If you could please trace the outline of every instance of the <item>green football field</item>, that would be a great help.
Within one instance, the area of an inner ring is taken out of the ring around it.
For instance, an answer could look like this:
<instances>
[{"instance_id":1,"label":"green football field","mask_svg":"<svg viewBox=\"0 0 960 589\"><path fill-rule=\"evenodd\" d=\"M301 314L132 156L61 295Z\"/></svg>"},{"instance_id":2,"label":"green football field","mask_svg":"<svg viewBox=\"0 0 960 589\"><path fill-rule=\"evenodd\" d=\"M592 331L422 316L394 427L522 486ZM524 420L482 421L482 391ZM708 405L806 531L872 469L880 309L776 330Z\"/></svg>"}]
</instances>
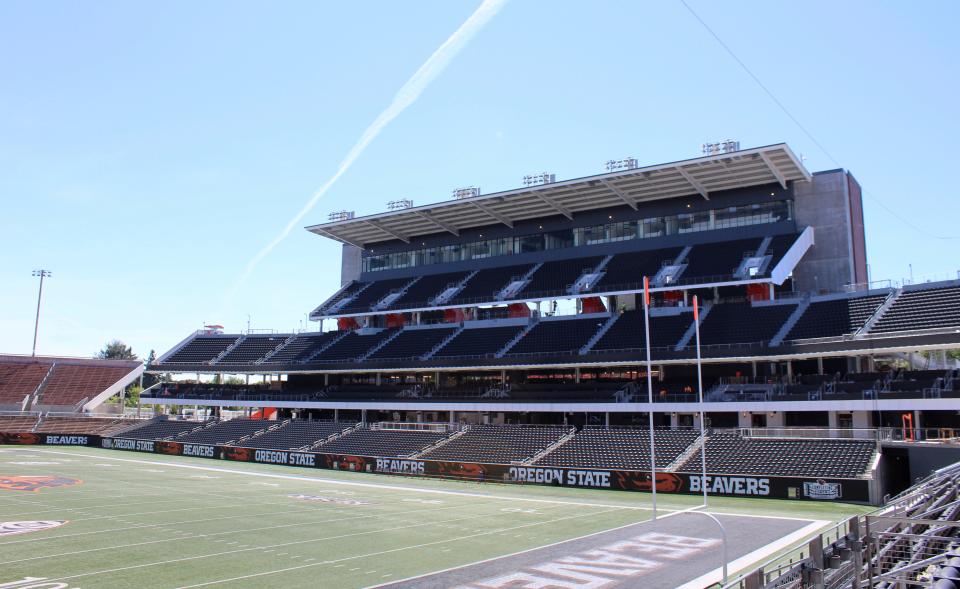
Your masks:
<instances>
[{"instance_id":1,"label":"green football field","mask_svg":"<svg viewBox=\"0 0 960 589\"><path fill-rule=\"evenodd\" d=\"M651 552L625 569L604 569L612 581L604 587L693 587L718 574L721 556L715 522L689 512L700 504L700 497L660 494L658 520L653 523L650 494L434 480L120 452L100 449L0 446L0 587L86 588L287 587L291 588L429 587L533 587L535 575L554 575L558 586L577 587L557 563L573 563L586 552L630 538L667 538L686 537L703 539L695 550ZM731 571L772 556L826 525L870 508L856 505L753 499L711 498L708 510L727 526ZM34 490L15 488L45 481L52 483Z\"/></svg>"}]
</instances>

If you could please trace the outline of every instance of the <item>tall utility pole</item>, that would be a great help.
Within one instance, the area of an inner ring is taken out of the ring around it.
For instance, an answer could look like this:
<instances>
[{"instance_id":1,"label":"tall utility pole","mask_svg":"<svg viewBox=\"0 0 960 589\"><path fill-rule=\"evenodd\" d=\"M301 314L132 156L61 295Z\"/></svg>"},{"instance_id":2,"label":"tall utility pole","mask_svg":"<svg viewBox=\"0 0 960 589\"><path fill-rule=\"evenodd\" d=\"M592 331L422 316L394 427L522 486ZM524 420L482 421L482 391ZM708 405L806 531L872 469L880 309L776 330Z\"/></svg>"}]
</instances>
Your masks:
<instances>
[{"instance_id":1,"label":"tall utility pole","mask_svg":"<svg viewBox=\"0 0 960 589\"><path fill-rule=\"evenodd\" d=\"M36 348L38 328L39 323L40 307L41 303L43 282L45 277L52 277L52 272L41 269L32 271L32 276L36 277L40 277L40 281L36 314L35 327L32 350L32 356L36 356Z\"/></svg>"}]
</instances>

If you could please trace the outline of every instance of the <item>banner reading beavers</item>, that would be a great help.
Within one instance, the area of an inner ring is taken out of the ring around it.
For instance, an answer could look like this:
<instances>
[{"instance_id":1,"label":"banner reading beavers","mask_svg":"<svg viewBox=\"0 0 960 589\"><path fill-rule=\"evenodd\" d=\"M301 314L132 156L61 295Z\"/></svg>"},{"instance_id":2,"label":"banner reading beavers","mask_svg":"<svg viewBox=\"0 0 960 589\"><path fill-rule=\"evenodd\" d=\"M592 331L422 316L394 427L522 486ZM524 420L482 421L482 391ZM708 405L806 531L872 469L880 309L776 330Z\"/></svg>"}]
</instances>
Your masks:
<instances>
[{"instance_id":1,"label":"banner reading beavers","mask_svg":"<svg viewBox=\"0 0 960 589\"><path fill-rule=\"evenodd\" d=\"M90 435L21 433L0 433L0 444L16 444L97 446L110 449L302 467L398 475L434 477L476 481L635 491L652 491L650 472L595 469L582 469L437 461L247 448L125 438L112 438ZM811 500L815 501L840 500L866 503L870 501L869 480L851 479L792 478L733 475L709 475L704 478L698 474L658 472L656 476L657 492L699 494L705 489L711 495Z\"/></svg>"}]
</instances>

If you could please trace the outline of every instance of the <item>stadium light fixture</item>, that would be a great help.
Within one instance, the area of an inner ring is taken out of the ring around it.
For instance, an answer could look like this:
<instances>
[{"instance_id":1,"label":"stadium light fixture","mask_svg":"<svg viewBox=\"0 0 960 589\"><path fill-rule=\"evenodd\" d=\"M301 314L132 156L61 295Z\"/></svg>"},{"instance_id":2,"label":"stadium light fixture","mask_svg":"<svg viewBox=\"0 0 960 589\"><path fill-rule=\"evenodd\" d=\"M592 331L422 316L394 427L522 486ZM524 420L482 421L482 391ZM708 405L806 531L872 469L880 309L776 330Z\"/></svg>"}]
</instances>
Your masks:
<instances>
[{"instance_id":1,"label":"stadium light fixture","mask_svg":"<svg viewBox=\"0 0 960 589\"><path fill-rule=\"evenodd\" d=\"M355 211L340 210L342 211L338 211L332 212L328 215L328 220L332 222L341 221L352 219L355 217Z\"/></svg>"},{"instance_id":2,"label":"stadium light fixture","mask_svg":"<svg viewBox=\"0 0 960 589\"><path fill-rule=\"evenodd\" d=\"M740 150L740 142L736 140L727 139L722 141L705 143L701 145L701 149L702 153L709 156L735 152Z\"/></svg>"},{"instance_id":3,"label":"stadium light fixture","mask_svg":"<svg viewBox=\"0 0 960 589\"><path fill-rule=\"evenodd\" d=\"M35 326L31 356L36 356L36 351L37 338L42 295L42 291L44 278L50 277L52 276L52 272L42 269L32 271L32 276L40 278L36 315L35 322Z\"/></svg>"},{"instance_id":4,"label":"stadium light fixture","mask_svg":"<svg viewBox=\"0 0 960 589\"><path fill-rule=\"evenodd\" d=\"M636 169L638 166L638 159L631 157L627 157L619 160L609 160L605 163L605 167L608 172L612 172L619 171Z\"/></svg>"},{"instance_id":5,"label":"stadium light fixture","mask_svg":"<svg viewBox=\"0 0 960 589\"><path fill-rule=\"evenodd\" d=\"M548 172L541 172L541 173L526 175L523 178L523 185L526 187L554 183L556 180L556 175Z\"/></svg>"},{"instance_id":6,"label":"stadium light fixture","mask_svg":"<svg viewBox=\"0 0 960 589\"><path fill-rule=\"evenodd\" d=\"M409 199L400 199L398 200L394 200L387 203L388 210L394 211L412 208L414 204L413 200Z\"/></svg>"},{"instance_id":7,"label":"stadium light fixture","mask_svg":"<svg viewBox=\"0 0 960 589\"><path fill-rule=\"evenodd\" d=\"M467 198L476 197L480 195L480 187L474 186L468 186L455 189L452 192L453 198L459 200Z\"/></svg>"}]
</instances>

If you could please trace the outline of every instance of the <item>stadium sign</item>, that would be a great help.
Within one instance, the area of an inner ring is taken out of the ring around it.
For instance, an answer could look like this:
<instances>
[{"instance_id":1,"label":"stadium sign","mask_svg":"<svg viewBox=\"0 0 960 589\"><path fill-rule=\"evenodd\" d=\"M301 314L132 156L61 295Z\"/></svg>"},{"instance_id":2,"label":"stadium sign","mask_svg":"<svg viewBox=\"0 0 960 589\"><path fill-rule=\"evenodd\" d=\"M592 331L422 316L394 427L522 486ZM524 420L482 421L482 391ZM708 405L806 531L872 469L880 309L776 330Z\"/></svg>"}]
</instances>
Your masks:
<instances>
[{"instance_id":1,"label":"stadium sign","mask_svg":"<svg viewBox=\"0 0 960 589\"><path fill-rule=\"evenodd\" d=\"M700 474L657 472L654 483L650 472L606 469L580 469L404 459L381 457L272 450L175 442L62 434L0 433L0 444L19 444L82 445L83 440L90 446L152 453L315 468L457 479L466 480L650 492L655 485L659 493L701 494L705 488L710 495L816 500L842 500L869 503L871 481L863 479L822 479L814 481L797 477L718 475L709 475L704 479Z\"/></svg>"},{"instance_id":2,"label":"stadium sign","mask_svg":"<svg viewBox=\"0 0 960 589\"><path fill-rule=\"evenodd\" d=\"M838 482L829 482L821 479L814 482L803 482L803 496L817 500L834 500L842 498L842 485Z\"/></svg>"},{"instance_id":3,"label":"stadium sign","mask_svg":"<svg viewBox=\"0 0 960 589\"><path fill-rule=\"evenodd\" d=\"M705 485L708 493L715 494L746 496L770 496L770 478L763 478L728 476L689 476L690 492L695 493L701 493Z\"/></svg>"},{"instance_id":4,"label":"stadium sign","mask_svg":"<svg viewBox=\"0 0 960 589\"><path fill-rule=\"evenodd\" d=\"M382 473L425 475L425 462L417 460L387 459L385 458L376 458L374 471Z\"/></svg>"},{"instance_id":5,"label":"stadium sign","mask_svg":"<svg viewBox=\"0 0 960 589\"><path fill-rule=\"evenodd\" d=\"M85 446L89 445L89 440L88 436L82 435L46 435L44 441L44 445L64 445Z\"/></svg>"},{"instance_id":6,"label":"stadium sign","mask_svg":"<svg viewBox=\"0 0 960 589\"><path fill-rule=\"evenodd\" d=\"M268 450L255 450L253 458L254 462L262 463L312 467L316 467L316 454L300 452L295 452Z\"/></svg>"}]
</instances>

